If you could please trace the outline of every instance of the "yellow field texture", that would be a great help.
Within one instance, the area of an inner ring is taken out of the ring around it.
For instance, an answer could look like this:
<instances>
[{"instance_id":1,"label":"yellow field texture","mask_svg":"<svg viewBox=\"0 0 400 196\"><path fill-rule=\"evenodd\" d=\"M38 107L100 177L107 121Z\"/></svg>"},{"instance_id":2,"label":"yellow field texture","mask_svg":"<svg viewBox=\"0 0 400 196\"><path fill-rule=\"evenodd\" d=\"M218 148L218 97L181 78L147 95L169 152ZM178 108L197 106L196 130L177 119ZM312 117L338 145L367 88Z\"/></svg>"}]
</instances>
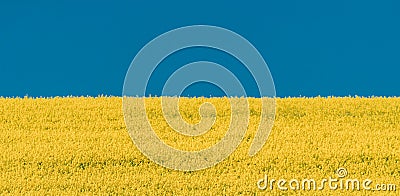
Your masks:
<instances>
[{"instance_id":1,"label":"yellow field texture","mask_svg":"<svg viewBox=\"0 0 400 196\"><path fill-rule=\"evenodd\" d=\"M62 98L0 98L0 194L92 194L175 195L261 195L265 194L328 195L340 194L345 195L396 194L400 193L400 98L361 97L325 98L277 98L277 103L275 123L267 142L259 153L252 157L248 156L248 151L256 131L261 108L259 99L249 98L250 108L250 124L242 142L233 154L215 166L204 170L189 172L182 172L164 168L151 161L136 148L127 131L122 110L122 97L66 97ZM159 98L146 98L146 104L149 120L158 136L167 144L183 150L200 150L211 146L223 137L230 120L230 108L228 98L187 98L180 101L181 114L188 122L197 123L201 120L197 109L203 102L211 102L215 107L217 112L216 121L209 132L201 136L195 137L183 136L173 131L163 117ZM260 190L256 183L267 174L270 179L314 179L318 182L325 178L337 178L337 168L345 168L348 172L347 179L372 179L371 188L378 184L394 184L398 190L394 191L342 190L332 190L327 186L322 190L278 190L276 183L273 189Z\"/></svg>"}]
</instances>

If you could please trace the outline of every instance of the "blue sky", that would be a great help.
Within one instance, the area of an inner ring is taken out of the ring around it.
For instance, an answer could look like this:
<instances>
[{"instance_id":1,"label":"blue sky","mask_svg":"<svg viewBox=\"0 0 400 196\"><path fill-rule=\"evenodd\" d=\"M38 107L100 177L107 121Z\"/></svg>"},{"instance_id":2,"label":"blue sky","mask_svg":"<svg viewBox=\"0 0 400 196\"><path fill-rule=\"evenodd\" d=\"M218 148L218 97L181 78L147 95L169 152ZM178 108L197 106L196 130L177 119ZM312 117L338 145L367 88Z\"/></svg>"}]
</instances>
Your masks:
<instances>
[{"instance_id":1,"label":"blue sky","mask_svg":"<svg viewBox=\"0 0 400 196\"><path fill-rule=\"evenodd\" d=\"M246 38L256 47L266 60L275 82L277 96L344 96L351 95L372 96L400 96L399 83L400 85L400 1L260 1L256 2L238 1L140 1L60 1L0 1L0 96L47 96L86 95L95 96L100 94L120 96L126 71L137 52L148 42L160 34L178 27L199 24L215 25L232 30ZM193 86L190 93L199 94L206 93L203 87ZM190 52L183 58L196 60L196 54ZM158 78L154 76L154 90L158 88ZM247 80L240 79L246 85ZM239 72L238 79L242 77Z\"/></svg>"}]
</instances>

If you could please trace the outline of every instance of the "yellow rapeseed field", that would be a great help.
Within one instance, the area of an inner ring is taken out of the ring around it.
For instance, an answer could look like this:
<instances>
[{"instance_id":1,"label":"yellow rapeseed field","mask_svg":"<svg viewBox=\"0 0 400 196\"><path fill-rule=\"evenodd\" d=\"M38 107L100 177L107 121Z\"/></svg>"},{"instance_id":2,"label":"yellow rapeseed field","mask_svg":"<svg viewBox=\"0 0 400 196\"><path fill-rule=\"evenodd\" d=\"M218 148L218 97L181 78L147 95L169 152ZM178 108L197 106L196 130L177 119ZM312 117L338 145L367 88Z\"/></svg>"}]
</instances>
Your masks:
<instances>
[{"instance_id":1,"label":"yellow rapeseed field","mask_svg":"<svg viewBox=\"0 0 400 196\"><path fill-rule=\"evenodd\" d=\"M56 98L0 98L0 194L89 194L176 195L259 195L268 194L327 195L340 194L345 195L398 194L400 190L400 98L388 98L376 97L366 98L356 97L278 98L274 126L265 146L253 157L248 156L248 151L257 128L261 108L259 99L249 97L250 109L250 123L244 139L235 152L225 160L213 167L201 171L184 172L167 169L151 161L136 148L131 139L126 128L122 108L122 97L58 97ZM217 114L215 123L209 132L201 136L195 137L183 136L173 131L163 117L158 98L146 98L149 122L153 125L158 136L166 143L174 147L185 150L201 150L214 144L224 135L230 119L229 98L185 98L180 101L182 115L189 123L197 123L201 120L197 109L203 102L211 102L216 108ZM264 190L259 189L256 183L267 175L270 180L286 179L285 187L290 187L288 183L292 179L315 179L319 187L322 179L339 178L336 172L338 168L345 168L348 173L343 179L369 179L373 182L368 187L396 185L397 191L345 190L331 190L327 184L323 190L304 189L292 190L280 190L276 181L272 190L268 187Z\"/></svg>"}]
</instances>

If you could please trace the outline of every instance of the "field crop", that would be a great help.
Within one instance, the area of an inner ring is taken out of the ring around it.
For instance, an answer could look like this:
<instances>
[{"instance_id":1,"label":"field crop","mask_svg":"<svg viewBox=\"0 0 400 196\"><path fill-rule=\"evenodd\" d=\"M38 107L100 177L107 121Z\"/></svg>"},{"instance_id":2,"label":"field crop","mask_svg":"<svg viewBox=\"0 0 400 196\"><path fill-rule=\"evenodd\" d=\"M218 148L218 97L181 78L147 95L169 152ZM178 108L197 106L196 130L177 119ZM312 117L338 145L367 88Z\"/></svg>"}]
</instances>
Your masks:
<instances>
[{"instance_id":1,"label":"field crop","mask_svg":"<svg viewBox=\"0 0 400 196\"><path fill-rule=\"evenodd\" d=\"M318 182L325 178L337 178L337 168L345 168L349 174L343 179L372 179L370 187L374 188L376 184L394 184L400 190L400 98L390 98L374 97L369 98L353 97L278 98L274 125L267 142L259 153L252 157L248 156L248 151L257 128L257 122L260 117L260 99L249 98L250 108L250 124L242 142L233 154L215 166L204 170L189 172L176 171L162 167L151 161L139 151L133 143L126 128L122 107L122 97L58 97L54 98L0 98L0 194L122 194L145 195L165 194L170 195L231 195L235 194L254 195L273 194L328 195L337 194L368 195L372 194L395 195L400 191L369 190L332 190L327 186L322 190L279 190L275 183L273 190L260 190L256 183L266 175L271 179L314 179ZM229 98L185 98L180 101L181 114L187 122L198 123L201 119L197 108L204 102L212 102L217 112L216 121L209 132L201 136L195 137L183 136L173 131L163 117L159 104L160 98L146 98L148 117L158 136L168 145L185 150L201 150L214 144L223 137L230 120Z\"/></svg>"}]
</instances>

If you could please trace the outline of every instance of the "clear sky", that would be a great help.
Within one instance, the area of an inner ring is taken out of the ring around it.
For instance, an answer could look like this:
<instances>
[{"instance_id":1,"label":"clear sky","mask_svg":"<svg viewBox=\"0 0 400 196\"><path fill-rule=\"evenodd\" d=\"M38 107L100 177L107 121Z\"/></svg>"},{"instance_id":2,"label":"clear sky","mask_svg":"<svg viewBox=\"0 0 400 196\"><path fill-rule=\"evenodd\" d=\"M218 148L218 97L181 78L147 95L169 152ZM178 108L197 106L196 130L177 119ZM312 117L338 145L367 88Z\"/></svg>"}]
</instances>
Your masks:
<instances>
[{"instance_id":1,"label":"clear sky","mask_svg":"<svg viewBox=\"0 0 400 196\"><path fill-rule=\"evenodd\" d=\"M178 27L199 24L215 25L232 30L246 38L256 47L266 60L275 82L277 96L340 96L355 95L400 96L400 1L393 0L373 1L306 1L217 1L213 0L193 1L106 1L92 0L44 1L1 0L0 5L0 96L47 96L86 95L95 96L100 94L120 96L126 71L137 52L148 42L160 34ZM195 52L187 52L183 59L187 60L199 58ZM193 86L190 93L195 94L202 94L205 88ZM155 93L163 76L156 76L153 79ZM199 51L198 55L213 58L209 51ZM221 63L230 61L220 56ZM247 76L239 71L238 78ZM240 79L245 84L247 79Z\"/></svg>"}]
</instances>

